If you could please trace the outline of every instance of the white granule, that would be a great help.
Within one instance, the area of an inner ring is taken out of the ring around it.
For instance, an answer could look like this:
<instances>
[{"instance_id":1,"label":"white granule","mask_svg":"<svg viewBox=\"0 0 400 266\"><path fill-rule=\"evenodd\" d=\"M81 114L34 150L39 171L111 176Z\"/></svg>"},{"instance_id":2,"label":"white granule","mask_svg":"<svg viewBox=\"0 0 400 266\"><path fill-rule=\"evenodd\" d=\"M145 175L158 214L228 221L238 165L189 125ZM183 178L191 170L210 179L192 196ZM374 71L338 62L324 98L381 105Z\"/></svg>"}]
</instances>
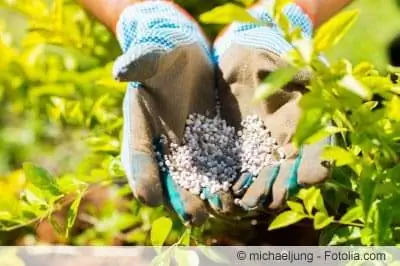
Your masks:
<instances>
[{"instance_id":1,"label":"white granule","mask_svg":"<svg viewBox=\"0 0 400 266\"><path fill-rule=\"evenodd\" d=\"M206 187L210 193L215 193L221 191L229 191L231 186L239 177L244 172L250 173L256 177L263 167L281 163L285 159L285 155L260 118L255 115L246 117L242 123L242 129L236 132L234 127L229 126L219 115L211 118L198 114L190 114L187 120L181 147L174 143L169 143L169 154L164 155L164 160L160 160L160 167L162 171L169 171L173 179L179 186L204 199L206 195L202 193ZM158 159L162 154L157 154Z\"/></svg>"}]
</instances>

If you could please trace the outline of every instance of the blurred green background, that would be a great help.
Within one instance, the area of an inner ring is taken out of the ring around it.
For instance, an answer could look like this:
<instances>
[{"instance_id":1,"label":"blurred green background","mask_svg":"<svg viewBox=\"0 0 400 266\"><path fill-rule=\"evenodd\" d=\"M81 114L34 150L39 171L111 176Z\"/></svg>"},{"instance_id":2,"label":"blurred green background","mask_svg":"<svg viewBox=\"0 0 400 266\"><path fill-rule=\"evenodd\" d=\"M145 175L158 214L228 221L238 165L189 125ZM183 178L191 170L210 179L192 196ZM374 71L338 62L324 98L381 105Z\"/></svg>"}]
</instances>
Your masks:
<instances>
[{"instance_id":1,"label":"blurred green background","mask_svg":"<svg viewBox=\"0 0 400 266\"><path fill-rule=\"evenodd\" d=\"M378 69L384 70L389 61L387 50L390 43L400 32L400 9L396 0L387 0L383 1L369 0L357 0L347 8L352 9L358 9L360 12L360 16L354 27L350 31L341 42L327 53L328 58L334 60L341 58L346 58L355 64L362 61L369 61L375 64ZM9 171L19 167L24 160L35 155L25 156L28 152L46 154L48 147L50 154L54 154L53 145L47 146L47 142L42 143L44 146L35 146L35 141L33 136L29 130L25 131L20 128L17 130L14 126L15 121L5 120L0 120L0 126L7 128L1 133L0 146L0 173L4 174ZM5 42L10 41L12 45L18 48L24 45L26 34L29 27L25 16L31 11L27 10L14 12L17 5L16 3L24 4L25 0L18 0L16 1L4 1L3 6L10 6L0 8L0 33ZM177 0L195 16L211 8L228 1L222 0L210 1L206 2L194 0ZM104 62L111 59L118 54L118 46L114 43L110 53L106 56L102 55ZM214 37L221 26L203 25L210 36ZM69 166L73 167L74 160L65 158L61 152L54 160L63 160L66 162L72 161ZM8 51L3 49L0 54L3 58L7 58ZM23 123L36 123L25 116ZM57 131L57 127L51 127L47 131L48 135L53 131ZM79 147L74 140L72 145ZM51 4L52 0L43 2ZM75 1L63 1L67 3ZM98 59L92 58L93 62ZM53 48L53 52L58 48ZM37 16L41 16L38 12ZM101 49L100 46L96 49Z\"/></svg>"},{"instance_id":2,"label":"blurred green background","mask_svg":"<svg viewBox=\"0 0 400 266\"><path fill-rule=\"evenodd\" d=\"M400 10L397 0L386 0L382 1L370 0L359 0L354 2L347 8L352 9L359 9L360 16L354 27L350 31L340 43L330 51L327 55L330 59L346 58L354 63L358 63L362 61L370 61L380 69L384 70L388 62L387 48L390 43L400 32Z\"/></svg>"},{"instance_id":3,"label":"blurred green background","mask_svg":"<svg viewBox=\"0 0 400 266\"><path fill-rule=\"evenodd\" d=\"M37 242L89 245L126 244L148 244L150 225L155 218L165 215L164 210L147 208L132 200L130 190L118 166L121 127L122 123L121 106L125 85L115 83L111 76L112 62L120 52L114 37L71 0L0 0L0 189L2 193L0 200L0 228L18 228L0 235L0 244L28 244ZM354 63L366 60L372 62L383 72L388 62L387 49L389 44L400 32L400 11L396 0L357 0L349 8L360 9L360 18L347 36L326 55L331 59L347 58ZM80 192L82 185L96 185L94 192L85 197L85 208L80 210L79 223L72 234L75 238L69 239L53 228L64 228L63 219L67 214L61 207L53 219L38 226L25 226L46 217L56 205L54 199L29 187L20 169L25 161L31 161L47 169L57 177L66 194ZM195 16L227 1L179 0L182 5ZM220 26L203 25L210 36L215 36ZM178 223L173 225L176 232L172 236L171 242L175 241L182 229ZM21 199L21 191L29 191L28 197Z\"/></svg>"}]
</instances>

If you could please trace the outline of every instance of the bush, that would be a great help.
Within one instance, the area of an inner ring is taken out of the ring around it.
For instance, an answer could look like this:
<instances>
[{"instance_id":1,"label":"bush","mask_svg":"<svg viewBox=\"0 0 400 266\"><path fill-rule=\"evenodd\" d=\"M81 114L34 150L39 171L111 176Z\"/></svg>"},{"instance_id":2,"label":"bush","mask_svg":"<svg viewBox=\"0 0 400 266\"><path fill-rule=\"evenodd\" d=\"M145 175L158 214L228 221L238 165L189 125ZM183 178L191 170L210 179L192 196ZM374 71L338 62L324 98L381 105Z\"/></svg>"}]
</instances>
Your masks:
<instances>
[{"instance_id":1,"label":"bush","mask_svg":"<svg viewBox=\"0 0 400 266\"><path fill-rule=\"evenodd\" d=\"M125 85L114 82L110 75L112 62L120 51L114 39L105 28L97 23L71 1L56 0L49 5L43 0L0 1L1 7L9 13L6 23L0 24L0 123L5 126L0 129L0 172L8 172L0 181L2 196L0 200L0 244L29 244L38 241L84 245L157 244L188 244L209 243L211 237L221 233L222 223L207 224L201 228L186 229L173 217L162 208L150 209L132 199L119 161L120 135L122 125L121 106ZM399 138L400 134L400 90L397 82L400 70L393 67L388 68L388 73L382 75L370 64L366 62L353 66L347 59L326 65L318 55L337 43L356 18L357 12L350 11L342 13L319 30L312 43L301 40L294 29L285 27L285 17L276 12L277 23L284 27L288 40L296 46L291 54L292 68L279 70L287 74L303 68L311 69L313 79L301 103L304 113L295 137L297 144L311 143L330 135L337 135L337 144L325 149L324 157L336 162L332 179L323 185L302 190L288 204L288 209L277 217L270 225L270 230L284 227L304 219L312 220L315 229L320 231L319 245L391 245L400 243L398 227L400 214L394 207L400 200ZM198 14L212 7L203 1L201 5L196 1L184 2L193 13ZM209 22L215 21L215 10L202 17ZM270 94L274 91L257 91L260 98ZM209 26L206 31L213 33L221 26ZM265 80L283 86L285 80ZM240 12L230 19L241 19Z\"/></svg>"}]
</instances>

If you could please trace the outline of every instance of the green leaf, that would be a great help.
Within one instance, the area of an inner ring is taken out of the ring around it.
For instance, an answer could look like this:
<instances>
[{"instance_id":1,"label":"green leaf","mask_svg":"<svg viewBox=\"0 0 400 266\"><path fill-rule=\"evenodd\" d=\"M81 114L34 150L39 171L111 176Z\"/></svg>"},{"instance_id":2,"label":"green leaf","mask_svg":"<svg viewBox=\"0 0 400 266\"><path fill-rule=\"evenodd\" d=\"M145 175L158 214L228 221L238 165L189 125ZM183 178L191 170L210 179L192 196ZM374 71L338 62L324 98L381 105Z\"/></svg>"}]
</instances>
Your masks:
<instances>
[{"instance_id":1,"label":"green leaf","mask_svg":"<svg viewBox=\"0 0 400 266\"><path fill-rule=\"evenodd\" d=\"M372 93L370 89L363 84L352 75L348 75L344 76L338 83L338 85L355 94L359 96L364 99L369 100L372 98Z\"/></svg>"},{"instance_id":2,"label":"green leaf","mask_svg":"<svg viewBox=\"0 0 400 266\"><path fill-rule=\"evenodd\" d=\"M70 84L55 84L51 83L49 84L42 85L36 86L31 86L29 90L29 96L32 100L33 99L43 96L55 96L67 98L71 97L76 96L76 89L74 85Z\"/></svg>"},{"instance_id":3,"label":"green leaf","mask_svg":"<svg viewBox=\"0 0 400 266\"><path fill-rule=\"evenodd\" d=\"M322 196L321 191L320 189L317 189L317 194L315 207L318 211L323 213L327 213L327 211L325 207L324 200Z\"/></svg>"},{"instance_id":4,"label":"green leaf","mask_svg":"<svg viewBox=\"0 0 400 266\"><path fill-rule=\"evenodd\" d=\"M344 223L349 223L353 222L357 220L363 219L364 215L363 211L362 206L356 206L354 207L349 209L342 217L339 222Z\"/></svg>"},{"instance_id":5,"label":"green leaf","mask_svg":"<svg viewBox=\"0 0 400 266\"><path fill-rule=\"evenodd\" d=\"M192 228L187 228L182 235L181 239L179 240L181 241L179 241L182 246L188 246L190 245L191 229Z\"/></svg>"},{"instance_id":6,"label":"green leaf","mask_svg":"<svg viewBox=\"0 0 400 266\"><path fill-rule=\"evenodd\" d=\"M227 24L231 23L235 21L246 22L258 22L257 19L250 15L246 9L237 5L231 3L227 3L229 4L222 5L200 15L200 21L204 23L213 24Z\"/></svg>"},{"instance_id":7,"label":"green leaf","mask_svg":"<svg viewBox=\"0 0 400 266\"><path fill-rule=\"evenodd\" d=\"M161 248L171 231L172 227L172 220L166 217L161 217L153 222L152 224L151 235L150 237L152 245L155 246L155 247L158 252L161 251Z\"/></svg>"},{"instance_id":8,"label":"green leaf","mask_svg":"<svg viewBox=\"0 0 400 266\"><path fill-rule=\"evenodd\" d=\"M72 228L75 223L75 219L76 220L79 208L82 197L82 195L79 195L73 202L70 207L68 211L67 220L66 232L65 234L66 238L68 238L70 234L70 232Z\"/></svg>"},{"instance_id":9,"label":"green leaf","mask_svg":"<svg viewBox=\"0 0 400 266\"><path fill-rule=\"evenodd\" d=\"M129 243L130 243L139 245L147 242L148 236L146 232L139 230L134 230L126 234L125 240Z\"/></svg>"},{"instance_id":10,"label":"green leaf","mask_svg":"<svg viewBox=\"0 0 400 266\"><path fill-rule=\"evenodd\" d=\"M31 163L24 163L23 167L24 171L25 174L28 180L36 187L44 191L49 193L53 196L59 196L62 194L58 186L56 179L46 170L42 168Z\"/></svg>"},{"instance_id":11,"label":"green leaf","mask_svg":"<svg viewBox=\"0 0 400 266\"><path fill-rule=\"evenodd\" d=\"M372 244L373 238L374 237L373 230L369 227L364 227L366 228L362 228L360 232L361 232L361 241L362 245L369 246Z\"/></svg>"},{"instance_id":12,"label":"green leaf","mask_svg":"<svg viewBox=\"0 0 400 266\"><path fill-rule=\"evenodd\" d=\"M352 164L356 161L354 154L340 147L336 146L329 146L324 149L322 156L323 159L332 160L336 161L336 166L342 166Z\"/></svg>"},{"instance_id":13,"label":"green leaf","mask_svg":"<svg viewBox=\"0 0 400 266\"><path fill-rule=\"evenodd\" d=\"M289 226L290 225L294 224L307 217L307 215L303 214L291 210L282 213L275 218L270 225L268 229L269 230L273 230Z\"/></svg>"},{"instance_id":14,"label":"green leaf","mask_svg":"<svg viewBox=\"0 0 400 266\"><path fill-rule=\"evenodd\" d=\"M332 126L326 126L318 131L314 134L305 140L304 144L312 144L316 143L333 135L339 133L345 132L348 130L345 128L340 128Z\"/></svg>"},{"instance_id":15,"label":"green leaf","mask_svg":"<svg viewBox=\"0 0 400 266\"><path fill-rule=\"evenodd\" d=\"M299 147L304 144L306 140L319 132L323 127L322 122L324 114L323 110L320 108L310 108L306 109L304 108L298 124L295 135L293 138L293 144Z\"/></svg>"},{"instance_id":16,"label":"green leaf","mask_svg":"<svg viewBox=\"0 0 400 266\"><path fill-rule=\"evenodd\" d=\"M304 210L303 205L297 202L289 201L287 201L287 204L291 210L292 210L299 213L304 213Z\"/></svg>"},{"instance_id":17,"label":"green leaf","mask_svg":"<svg viewBox=\"0 0 400 266\"><path fill-rule=\"evenodd\" d=\"M314 228L317 230L319 230L327 226L333 222L335 217L329 216L325 213L321 212L317 212L314 218Z\"/></svg>"},{"instance_id":18,"label":"green leaf","mask_svg":"<svg viewBox=\"0 0 400 266\"><path fill-rule=\"evenodd\" d=\"M275 0L274 10L274 14L282 13L285 7L286 6L292 2L294 1L292 0Z\"/></svg>"},{"instance_id":19,"label":"green leaf","mask_svg":"<svg viewBox=\"0 0 400 266\"><path fill-rule=\"evenodd\" d=\"M371 207L373 204L375 200L376 194L375 196L376 186L376 181L372 178L373 176L371 172L366 168L362 171L361 176L359 182L359 191L363 208L364 218L367 219L368 215L369 217Z\"/></svg>"},{"instance_id":20,"label":"green leaf","mask_svg":"<svg viewBox=\"0 0 400 266\"><path fill-rule=\"evenodd\" d=\"M282 29L285 34L289 33L291 29L290 30L291 25L289 20L283 11L284 11L285 6L289 4L293 0L276 0L271 2L272 5L273 3L272 12L275 23ZM272 9L271 8L267 2L267 11Z\"/></svg>"},{"instance_id":21,"label":"green leaf","mask_svg":"<svg viewBox=\"0 0 400 266\"><path fill-rule=\"evenodd\" d=\"M255 100L262 100L266 99L281 89L290 82L291 82L294 77L298 72L299 71L295 68L291 67L284 67L286 68L281 68L269 74L268 76L262 83L255 91L255 95L254 96Z\"/></svg>"},{"instance_id":22,"label":"green leaf","mask_svg":"<svg viewBox=\"0 0 400 266\"><path fill-rule=\"evenodd\" d=\"M54 26L56 30L61 30L63 25L63 0L55 0L53 4L54 4L53 9L53 20Z\"/></svg>"},{"instance_id":23,"label":"green leaf","mask_svg":"<svg viewBox=\"0 0 400 266\"><path fill-rule=\"evenodd\" d=\"M120 142L116 139L110 136L106 135L99 135L101 136L96 136L88 138L86 140L91 149L96 152L113 152L117 154L119 152L120 148Z\"/></svg>"},{"instance_id":24,"label":"green leaf","mask_svg":"<svg viewBox=\"0 0 400 266\"><path fill-rule=\"evenodd\" d=\"M303 39L293 34L292 33L292 38L299 38L292 41L292 44L301 57L302 61L307 64L310 64L312 60L314 49L312 41L308 39Z\"/></svg>"},{"instance_id":25,"label":"green leaf","mask_svg":"<svg viewBox=\"0 0 400 266\"><path fill-rule=\"evenodd\" d=\"M318 195L320 195L320 191L314 187L310 187L312 188L305 189L301 189L298 195L299 198L303 200L303 203L308 214L311 215L313 209L317 204Z\"/></svg>"},{"instance_id":26,"label":"green leaf","mask_svg":"<svg viewBox=\"0 0 400 266\"><path fill-rule=\"evenodd\" d=\"M275 16L275 22L283 32L284 32L287 36L291 29L291 25L290 21L287 17L287 16L280 12Z\"/></svg>"},{"instance_id":27,"label":"green leaf","mask_svg":"<svg viewBox=\"0 0 400 266\"><path fill-rule=\"evenodd\" d=\"M377 204L377 208L375 213L374 222L374 228L376 236L374 245L375 244L379 246L393 244L392 241L392 229L391 227L393 219L393 215L392 208L387 201L383 200Z\"/></svg>"},{"instance_id":28,"label":"green leaf","mask_svg":"<svg viewBox=\"0 0 400 266\"><path fill-rule=\"evenodd\" d=\"M360 228L356 227L352 227L348 226L349 227L333 228L336 229L331 232L330 231L330 236L325 236L325 239L327 239L326 243L322 243L325 245L331 246L336 245L349 244L349 242L353 241L357 241L361 236ZM325 230L321 231L324 233Z\"/></svg>"},{"instance_id":29,"label":"green leaf","mask_svg":"<svg viewBox=\"0 0 400 266\"><path fill-rule=\"evenodd\" d=\"M352 10L350 11L344 11L340 13L323 25L317 31L314 39L314 43L316 51L319 52L323 51L337 44L343 37L355 22L358 16L358 10Z\"/></svg>"},{"instance_id":30,"label":"green leaf","mask_svg":"<svg viewBox=\"0 0 400 266\"><path fill-rule=\"evenodd\" d=\"M397 121L400 121L400 97L394 95L388 104L387 109L387 113L388 117Z\"/></svg>"}]
</instances>

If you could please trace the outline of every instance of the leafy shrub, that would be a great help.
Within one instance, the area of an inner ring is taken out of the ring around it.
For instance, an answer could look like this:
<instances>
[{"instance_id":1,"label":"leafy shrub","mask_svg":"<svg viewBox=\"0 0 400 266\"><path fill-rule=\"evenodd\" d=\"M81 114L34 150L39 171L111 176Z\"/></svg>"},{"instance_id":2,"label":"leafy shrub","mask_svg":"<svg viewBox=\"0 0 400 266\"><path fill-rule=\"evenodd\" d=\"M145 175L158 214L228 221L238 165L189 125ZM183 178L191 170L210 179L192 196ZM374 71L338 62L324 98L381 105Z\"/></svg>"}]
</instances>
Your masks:
<instances>
[{"instance_id":1,"label":"leafy shrub","mask_svg":"<svg viewBox=\"0 0 400 266\"><path fill-rule=\"evenodd\" d=\"M39 227L48 222L56 229L56 243L101 245L120 244L186 244L209 243L203 238L211 229L218 232L218 224L208 224L201 228L185 229L174 216L170 220L162 208L152 209L143 206L131 198L119 161L120 134L122 125L121 104L125 85L114 82L110 75L111 63L119 52L116 42L104 27L95 22L72 1L56 0L49 5L45 0L0 1L1 8L11 12L0 28L0 123L7 126L0 129L0 155L4 158L0 166L1 172L10 172L0 179L2 194L0 201L0 214L1 244L29 243L31 234L38 234ZM399 230L400 214L394 207L400 200L400 170L399 163L400 109L399 69L390 66L387 74L381 74L368 62L353 66L347 59L326 65L318 55L337 43L356 18L357 12L343 12L320 29L311 43L301 39L296 30L289 27L285 17L280 15L278 7L288 1L279 1L274 13L277 22L283 27L287 39L296 47L290 55L292 66L269 78L264 82L281 86L262 86L275 89L285 86L286 78L300 69L307 68L313 73L309 91L302 99L300 104L304 112L295 137L296 144L312 143L330 135L337 135L337 144L325 149L324 157L336 163L332 179L320 186L302 190L288 202L288 209L277 217L270 225L270 230L284 227L304 219L312 220L316 230L320 230L320 245L340 245L349 244L378 245L397 244L400 240ZM242 7L253 1L244 1L231 12L232 4L215 9L201 16L204 23L217 22L218 15L230 8L230 20L249 20ZM188 9L198 14L212 7L206 1L187 1ZM25 30L10 32L6 22L14 23ZM275 92L270 90L257 90L257 97L263 98ZM206 27L209 33L221 27ZM22 164L23 160L34 162ZM33 241L41 240L37 235Z\"/></svg>"},{"instance_id":2,"label":"leafy shrub","mask_svg":"<svg viewBox=\"0 0 400 266\"><path fill-rule=\"evenodd\" d=\"M356 244L363 245L391 245L399 243L399 236L396 228L399 221L399 214L393 207L399 202L398 177L400 173L399 161L400 141L400 92L397 81L400 69L389 67L388 74L382 75L370 64L366 62L354 66L348 61L344 59L334 63L328 63L320 55L339 41L357 18L357 11L344 11L317 30L314 40L301 39L298 29L291 28L286 18L279 13L280 7L290 1L277 1L273 11L275 20L285 32L285 37L294 47L287 57L292 66L280 70L269 76L255 94L256 99L266 98L284 86L300 69L306 69L312 74L308 90L300 102L303 113L293 141L298 145L311 144L331 135L337 135L336 145L325 147L323 158L336 162L332 180L321 186L301 190L295 199L288 202L289 209L278 216L269 226L270 230L284 227L304 219L312 219L316 230L324 229L321 234L320 245ZM209 22L216 20L228 9L227 5L202 16ZM235 19L246 18L241 15L244 11L237 9Z\"/></svg>"}]
</instances>

